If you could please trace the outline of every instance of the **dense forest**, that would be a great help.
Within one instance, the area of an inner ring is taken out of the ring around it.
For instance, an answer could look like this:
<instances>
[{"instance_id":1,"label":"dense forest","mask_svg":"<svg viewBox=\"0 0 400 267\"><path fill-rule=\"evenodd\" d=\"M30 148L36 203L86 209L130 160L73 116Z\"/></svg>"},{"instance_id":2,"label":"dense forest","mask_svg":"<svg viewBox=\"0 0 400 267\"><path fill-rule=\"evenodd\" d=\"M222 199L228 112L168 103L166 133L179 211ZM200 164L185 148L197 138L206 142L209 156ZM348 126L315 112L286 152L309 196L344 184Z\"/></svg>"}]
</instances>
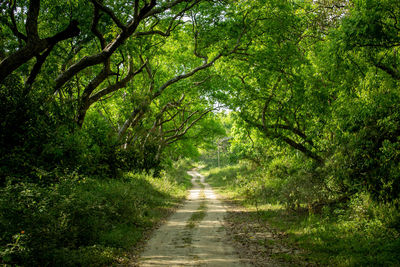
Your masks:
<instances>
[{"instance_id":1,"label":"dense forest","mask_svg":"<svg viewBox=\"0 0 400 267\"><path fill-rule=\"evenodd\" d=\"M228 197L240 199L241 204L257 210L258 219L266 220L289 235L287 242L309 251L305 257L313 265L400 265L400 68L400 0L71 0L63 1L37 0L0 0L0 264L29 266L102 266L126 261L130 250L185 197L185 190L190 186L186 171L196 164L203 165L212 182Z\"/></svg>"}]
</instances>

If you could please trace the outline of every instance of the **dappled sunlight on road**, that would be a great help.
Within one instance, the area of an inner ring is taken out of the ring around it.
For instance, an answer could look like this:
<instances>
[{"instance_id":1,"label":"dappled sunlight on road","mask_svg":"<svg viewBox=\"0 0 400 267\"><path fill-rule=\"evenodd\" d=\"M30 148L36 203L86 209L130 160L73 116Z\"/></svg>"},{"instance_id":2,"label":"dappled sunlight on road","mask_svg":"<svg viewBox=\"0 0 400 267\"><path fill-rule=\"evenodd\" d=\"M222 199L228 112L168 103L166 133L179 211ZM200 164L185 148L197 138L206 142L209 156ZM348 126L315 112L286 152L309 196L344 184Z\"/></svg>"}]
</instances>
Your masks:
<instances>
[{"instance_id":1,"label":"dappled sunlight on road","mask_svg":"<svg viewBox=\"0 0 400 267\"><path fill-rule=\"evenodd\" d=\"M190 191L187 200L182 207L173 214L168 221L157 230L149 241L141 257L140 266L247 266L244 260L240 261L234 249L227 241L226 232L222 224L226 211L223 205L217 198L211 187L203 181L206 178L195 171L190 171L189 174L193 177L192 181L193 187Z\"/></svg>"}]
</instances>

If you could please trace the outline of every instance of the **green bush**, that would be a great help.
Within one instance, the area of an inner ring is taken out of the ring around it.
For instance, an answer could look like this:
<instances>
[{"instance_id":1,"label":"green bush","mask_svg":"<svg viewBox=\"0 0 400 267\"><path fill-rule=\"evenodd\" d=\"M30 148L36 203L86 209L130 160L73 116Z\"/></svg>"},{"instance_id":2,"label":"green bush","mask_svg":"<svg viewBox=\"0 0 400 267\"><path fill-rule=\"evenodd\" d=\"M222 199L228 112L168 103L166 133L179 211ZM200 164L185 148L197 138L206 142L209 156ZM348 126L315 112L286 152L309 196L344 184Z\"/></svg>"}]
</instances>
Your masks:
<instances>
[{"instance_id":1,"label":"green bush","mask_svg":"<svg viewBox=\"0 0 400 267\"><path fill-rule=\"evenodd\" d=\"M32 183L9 183L0 191L0 253L3 263L10 264L50 266L58 265L81 266L92 265L96 266L110 264L120 252L133 246L141 239L144 232L165 216L166 212L185 196L185 186L174 181L167 175L157 178L148 175L131 173L124 176L123 180L98 180L88 179L77 175L65 176L59 183L48 186L42 186Z\"/></svg>"},{"instance_id":2,"label":"green bush","mask_svg":"<svg viewBox=\"0 0 400 267\"><path fill-rule=\"evenodd\" d=\"M276 157L268 162L268 163L263 169L257 168L255 169L247 168L246 163L220 168L211 169L208 173L208 177L212 182L214 186L223 186L243 196L251 202L259 204L268 203L280 203L291 209L298 209L301 207L307 207L311 209L314 206L336 196L328 191L320 170L316 169L313 162L307 161L300 157L293 157L283 156L281 157Z\"/></svg>"},{"instance_id":3,"label":"green bush","mask_svg":"<svg viewBox=\"0 0 400 267\"><path fill-rule=\"evenodd\" d=\"M313 170L313 166L292 158L275 158L264 171L247 169L245 165L240 165L211 169L207 179L213 186L218 186L225 196L230 197L251 208L257 210L258 222L265 219L268 224L288 234L286 241L308 252L304 256L306 260L319 265L338 266L398 266L400 262L399 249L400 251L400 214L398 200L384 203L378 202L367 192L359 192L351 196L347 202L337 202L339 195L326 189L327 184L321 177L323 173L320 169ZM300 207L306 207L306 204L314 204L314 201L322 201L323 205L320 211L313 210L309 213L300 211L305 209L287 209L300 203Z\"/></svg>"},{"instance_id":4,"label":"green bush","mask_svg":"<svg viewBox=\"0 0 400 267\"><path fill-rule=\"evenodd\" d=\"M190 181L192 176L188 175L187 171L193 168L194 168L193 162L189 159L183 158L180 159L168 165L164 165L163 167L163 171L161 171L161 177L167 177L167 179L174 180L178 184L185 187L186 188L190 188L192 185Z\"/></svg>"},{"instance_id":5,"label":"green bush","mask_svg":"<svg viewBox=\"0 0 400 267\"><path fill-rule=\"evenodd\" d=\"M377 200L382 202L395 200L400 198L400 185L399 181L400 173L400 112L399 97L396 92L389 92L385 94L374 92L370 92L365 96L350 103L338 111L338 115L341 119L337 133L337 139L338 145L333 158L336 167L332 170L333 174L345 184L351 192L367 191Z\"/></svg>"}]
</instances>

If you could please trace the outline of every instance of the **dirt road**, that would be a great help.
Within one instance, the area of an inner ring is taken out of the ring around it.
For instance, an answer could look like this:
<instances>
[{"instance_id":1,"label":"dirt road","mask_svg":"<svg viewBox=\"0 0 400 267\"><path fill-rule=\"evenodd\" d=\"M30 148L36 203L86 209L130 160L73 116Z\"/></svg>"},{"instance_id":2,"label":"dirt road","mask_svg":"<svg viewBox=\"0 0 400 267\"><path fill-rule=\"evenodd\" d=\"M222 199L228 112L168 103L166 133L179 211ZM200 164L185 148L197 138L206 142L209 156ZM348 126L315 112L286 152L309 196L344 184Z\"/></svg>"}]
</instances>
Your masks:
<instances>
[{"instance_id":1,"label":"dirt road","mask_svg":"<svg viewBox=\"0 0 400 267\"><path fill-rule=\"evenodd\" d=\"M188 198L182 207L162 226L155 232L147 244L139 262L139 266L250 266L242 261L240 261L234 249L227 241L226 233L222 223L226 210L221 201L218 200L212 189L204 180L204 176L200 175L196 170L188 172L192 177L193 188L190 191Z\"/></svg>"}]
</instances>

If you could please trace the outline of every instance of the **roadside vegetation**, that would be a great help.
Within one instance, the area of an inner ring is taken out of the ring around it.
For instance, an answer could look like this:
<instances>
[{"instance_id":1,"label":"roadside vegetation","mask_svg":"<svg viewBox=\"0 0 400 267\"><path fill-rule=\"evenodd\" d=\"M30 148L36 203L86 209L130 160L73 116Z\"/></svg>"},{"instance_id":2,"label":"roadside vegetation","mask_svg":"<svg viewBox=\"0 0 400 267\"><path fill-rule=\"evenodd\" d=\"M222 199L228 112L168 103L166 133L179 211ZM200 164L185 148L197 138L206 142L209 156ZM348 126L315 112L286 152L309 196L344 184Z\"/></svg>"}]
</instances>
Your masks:
<instances>
[{"instance_id":1,"label":"roadside vegetation","mask_svg":"<svg viewBox=\"0 0 400 267\"><path fill-rule=\"evenodd\" d=\"M73 176L65 176L56 184L44 187L33 183L8 184L1 190L0 207L1 256L4 263L28 266L103 266L115 263L127 263L131 257L130 252L134 253L138 243L185 198L190 178L186 173L188 166L182 161L173 166L170 173L163 172L161 176L156 178L148 174L126 173L121 178L112 180L106 179L100 180L77 175ZM180 182L176 182L176 177L180 177Z\"/></svg>"},{"instance_id":2,"label":"roadside vegetation","mask_svg":"<svg viewBox=\"0 0 400 267\"><path fill-rule=\"evenodd\" d=\"M250 225L255 224L265 225L264 231L279 232L268 242L253 235L247 235L247 240L239 240L248 246L253 242L257 243L259 251L270 250L269 258L296 265L310 264L336 266L398 266L400 262L399 249L400 251L400 213L393 204L380 204L372 200L367 193L359 193L352 196L348 201L315 207L305 201L315 199L317 194L315 184L302 184L292 183L290 175L281 176L270 170L259 171L242 163L220 168L216 167L205 171L207 182L215 188L224 196L225 200L233 201L234 205L244 206L246 210L243 216L233 215L227 217L228 221L234 225L230 227L238 227L242 224ZM276 249L276 244L282 242L288 249L283 250ZM296 167L281 160L280 164L285 164L280 168L292 168ZM276 170L276 164L269 167Z\"/></svg>"}]
</instances>

